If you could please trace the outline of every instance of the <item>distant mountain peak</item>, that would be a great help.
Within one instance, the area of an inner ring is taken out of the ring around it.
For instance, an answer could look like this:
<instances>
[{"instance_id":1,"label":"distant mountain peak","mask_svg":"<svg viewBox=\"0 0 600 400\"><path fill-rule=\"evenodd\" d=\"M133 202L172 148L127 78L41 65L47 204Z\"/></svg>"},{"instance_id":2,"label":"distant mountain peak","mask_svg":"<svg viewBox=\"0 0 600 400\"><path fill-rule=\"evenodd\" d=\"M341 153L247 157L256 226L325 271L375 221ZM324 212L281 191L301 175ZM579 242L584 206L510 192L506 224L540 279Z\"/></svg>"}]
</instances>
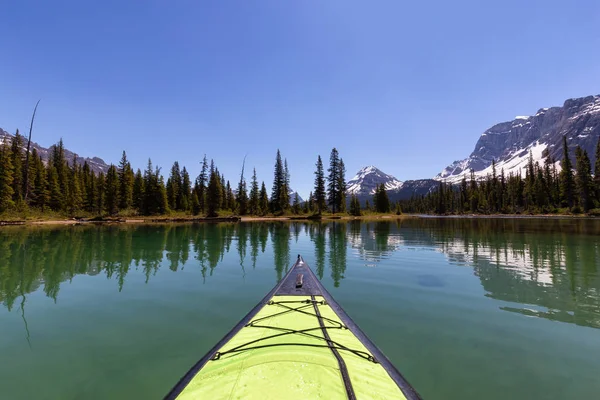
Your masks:
<instances>
[{"instance_id":1,"label":"distant mountain peak","mask_svg":"<svg viewBox=\"0 0 600 400\"><path fill-rule=\"evenodd\" d=\"M403 184L403 182L390 175L386 174L373 165L369 165L360 169L357 173L347 184L347 193L356 195L365 194L371 195L371 194L375 193L376 188L383 183L385 186L386 190L397 190L401 188Z\"/></svg>"}]
</instances>

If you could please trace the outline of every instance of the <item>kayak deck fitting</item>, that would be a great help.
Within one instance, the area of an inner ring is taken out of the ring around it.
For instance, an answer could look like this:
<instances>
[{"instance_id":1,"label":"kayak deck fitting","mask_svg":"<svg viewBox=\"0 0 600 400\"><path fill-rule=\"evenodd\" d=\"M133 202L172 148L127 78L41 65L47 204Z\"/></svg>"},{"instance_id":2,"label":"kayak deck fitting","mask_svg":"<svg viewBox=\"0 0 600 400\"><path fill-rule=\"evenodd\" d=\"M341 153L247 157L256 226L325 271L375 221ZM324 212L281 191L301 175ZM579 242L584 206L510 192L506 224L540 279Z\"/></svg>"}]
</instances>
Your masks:
<instances>
[{"instance_id":1,"label":"kayak deck fitting","mask_svg":"<svg viewBox=\"0 0 600 400\"><path fill-rule=\"evenodd\" d=\"M347 315L326 290L302 258L298 255L298 259L282 280L218 343L187 373L165 398L170 399L223 398L227 399L268 398L376 399L420 399L416 392L391 363Z\"/></svg>"}]
</instances>

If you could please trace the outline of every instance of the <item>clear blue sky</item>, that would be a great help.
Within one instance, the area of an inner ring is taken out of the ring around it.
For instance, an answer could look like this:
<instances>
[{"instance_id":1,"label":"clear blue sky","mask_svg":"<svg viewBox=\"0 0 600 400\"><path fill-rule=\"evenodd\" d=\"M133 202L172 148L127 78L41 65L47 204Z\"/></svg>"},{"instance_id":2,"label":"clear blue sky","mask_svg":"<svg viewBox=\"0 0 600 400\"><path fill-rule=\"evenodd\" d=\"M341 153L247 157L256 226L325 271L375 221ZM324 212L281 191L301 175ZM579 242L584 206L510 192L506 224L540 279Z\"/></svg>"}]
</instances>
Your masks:
<instances>
[{"instance_id":1,"label":"clear blue sky","mask_svg":"<svg viewBox=\"0 0 600 400\"><path fill-rule=\"evenodd\" d=\"M231 181L237 181L243 157L247 154L247 167L255 166L270 190L275 153L279 147L289 164L293 187L305 197L312 188L314 166L318 153L327 161L331 147L337 147L346 164L349 179L360 167L372 164L402 180L432 177L454 160L468 157L481 133L495 123L536 112L541 107L560 105L567 98L600 93L600 1L360 1L338 0L140 1L21 0L0 2L0 127L10 132L26 131L33 106L41 98L33 139L47 147L62 137L67 147L83 156L98 156L116 164L125 149L134 167L144 168L148 156L166 172L175 160L188 167L193 177L199 172L199 162L205 152Z\"/></svg>"}]
</instances>

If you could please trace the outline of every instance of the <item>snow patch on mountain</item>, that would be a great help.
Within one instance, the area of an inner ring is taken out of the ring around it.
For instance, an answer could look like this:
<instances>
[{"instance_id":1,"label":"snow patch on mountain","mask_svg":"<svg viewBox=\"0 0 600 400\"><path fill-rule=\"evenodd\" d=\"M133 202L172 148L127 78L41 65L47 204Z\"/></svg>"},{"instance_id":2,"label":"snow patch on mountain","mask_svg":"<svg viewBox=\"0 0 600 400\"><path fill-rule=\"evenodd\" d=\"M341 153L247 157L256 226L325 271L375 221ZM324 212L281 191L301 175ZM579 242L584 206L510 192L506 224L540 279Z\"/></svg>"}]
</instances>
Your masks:
<instances>
[{"instance_id":1,"label":"snow patch on mountain","mask_svg":"<svg viewBox=\"0 0 600 400\"><path fill-rule=\"evenodd\" d=\"M383 183L386 190L398 190L402 188L403 182L390 175L384 173L377 168L371 165L363 168L357 172L357 173L351 180L347 182L347 193L356 195L363 194L374 194L377 187Z\"/></svg>"},{"instance_id":2,"label":"snow patch on mountain","mask_svg":"<svg viewBox=\"0 0 600 400\"><path fill-rule=\"evenodd\" d=\"M548 147L548 143L541 143L538 141L527 147L510 153L504 160L497 162L495 166L497 175L500 175L501 171L504 170L505 175L514 174L520 174L525 177L526 168L531 154L534 163L539 162L542 166L545 161L544 152ZM463 177L470 178L470 170L464 169L464 163L468 160L463 160L460 164L462 171L457 174L448 176L444 181L451 183L456 183L461 181ZM489 175L491 176L493 172L493 166L491 165L482 170L473 172L476 179L484 178ZM560 171L560 163L557 161L557 170Z\"/></svg>"},{"instance_id":3,"label":"snow patch on mountain","mask_svg":"<svg viewBox=\"0 0 600 400\"><path fill-rule=\"evenodd\" d=\"M455 161L438 174L434 179L451 183L459 182L464 177L469 177L472 169L478 179L492 173L492 164L495 160L498 175L503 168L505 173L524 173L531 151L534 162L544 163L547 156L551 157L558 167L563 155L562 143L563 135L567 137L570 155L578 145L586 151L594 164L595 160L594 154L595 146L600 135L600 94L586 97L565 100L562 107L541 108L533 116L517 116L514 120L500 123L493 126L481 135L469 157L463 160Z\"/></svg>"},{"instance_id":4,"label":"snow patch on mountain","mask_svg":"<svg viewBox=\"0 0 600 400\"><path fill-rule=\"evenodd\" d=\"M296 195L298 195L298 199L299 203L303 203L304 201L304 200L296 191L291 188L289 188L288 195L289 200L291 205L293 205L295 198Z\"/></svg>"}]
</instances>

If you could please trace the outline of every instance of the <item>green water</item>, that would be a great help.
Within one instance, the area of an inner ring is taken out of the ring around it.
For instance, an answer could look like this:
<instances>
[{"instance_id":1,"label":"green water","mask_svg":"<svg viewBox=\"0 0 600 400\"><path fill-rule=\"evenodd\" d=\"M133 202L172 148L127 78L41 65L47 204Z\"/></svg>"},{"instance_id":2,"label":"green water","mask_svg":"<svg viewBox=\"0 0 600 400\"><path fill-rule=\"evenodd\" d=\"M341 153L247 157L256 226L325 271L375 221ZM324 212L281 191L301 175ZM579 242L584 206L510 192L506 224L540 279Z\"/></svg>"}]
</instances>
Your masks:
<instances>
[{"instance_id":1,"label":"green water","mask_svg":"<svg viewBox=\"0 0 600 400\"><path fill-rule=\"evenodd\" d=\"M314 270L329 291L426 399L534 399L599 398L600 386L600 221L544 219L426 219L397 222L347 223L270 223L126 226L14 227L0 229L0 399L82 399L159 398L277 282L299 253Z\"/></svg>"}]
</instances>

